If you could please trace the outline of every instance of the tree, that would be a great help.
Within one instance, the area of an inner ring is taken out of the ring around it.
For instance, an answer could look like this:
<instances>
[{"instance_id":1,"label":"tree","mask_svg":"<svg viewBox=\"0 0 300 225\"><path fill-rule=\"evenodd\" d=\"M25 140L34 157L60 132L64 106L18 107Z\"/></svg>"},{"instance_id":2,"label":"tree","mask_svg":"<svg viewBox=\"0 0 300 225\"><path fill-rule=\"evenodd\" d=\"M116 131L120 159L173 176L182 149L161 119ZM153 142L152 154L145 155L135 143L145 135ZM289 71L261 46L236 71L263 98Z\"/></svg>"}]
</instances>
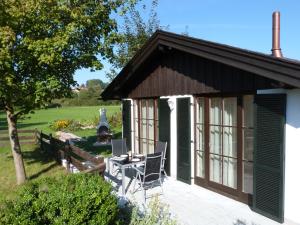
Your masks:
<instances>
[{"instance_id":1,"label":"tree","mask_svg":"<svg viewBox=\"0 0 300 225\"><path fill-rule=\"evenodd\" d=\"M134 3L134 0L86 0L82 1L76 0L1 0L0 5L0 102L4 107L7 117L11 147L16 171L17 183L21 184L25 181L26 177L22 155L18 137L17 126L18 119L51 101L51 99L70 96L72 86L77 83L73 80L73 75L76 70L82 68L90 68L97 71L103 67L98 57L110 59L113 55L112 46L118 41L117 30L117 24L112 15L119 12L124 13L127 7L131 8Z\"/></svg>"},{"instance_id":2,"label":"tree","mask_svg":"<svg viewBox=\"0 0 300 225\"><path fill-rule=\"evenodd\" d=\"M104 88L108 85L106 83L99 79L90 79L92 80L87 80L86 82L86 86L87 88L91 88L97 86L101 87L101 89L106 89Z\"/></svg>"},{"instance_id":3,"label":"tree","mask_svg":"<svg viewBox=\"0 0 300 225\"><path fill-rule=\"evenodd\" d=\"M106 76L110 81L114 79L119 69L123 68L136 53L145 43L152 35L157 29L167 29L167 27L160 26L160 22L157 15L156 9L158 5L158 0L152 0L149 14L148 19L143 20L141 14L145 15L147 10L146 6L142 4L142 8L141 13L135 6L129 7L127 12L124 16L124 23L119 34L120 42L117 43L115 47L115 52L114 56L110 62L112 65L109 72L106 73Z\"/></svg>"}]
</instances>

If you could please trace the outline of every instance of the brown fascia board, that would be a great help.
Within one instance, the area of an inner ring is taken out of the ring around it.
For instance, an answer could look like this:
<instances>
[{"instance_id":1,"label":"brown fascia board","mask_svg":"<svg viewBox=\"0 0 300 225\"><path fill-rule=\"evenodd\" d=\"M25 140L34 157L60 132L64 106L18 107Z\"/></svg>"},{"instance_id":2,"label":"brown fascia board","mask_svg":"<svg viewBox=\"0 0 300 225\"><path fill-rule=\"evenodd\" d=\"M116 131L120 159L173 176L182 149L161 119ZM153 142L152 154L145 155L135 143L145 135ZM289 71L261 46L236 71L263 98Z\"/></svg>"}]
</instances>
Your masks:
<instances>
[{"instance_id":1,"label":"brown fascia board","mask_svg":"<svg viewBox=\"0 0 300 225\"><path fill-rule=\"evenodd\" d=\"M211 60L225 64L243 70L288 84L294 87L300 87L300 63L299 61L282 58L277 58L273 56L225 45L199 39L189 37L159 30L154 33L153 35L142 48L123 69L110 85L106 88L102 94L102 98L111 98L114 96L114 92L119 91L122 86L130 77L143 61L144 62L159 45L167 46L179 50Z\"/></svg>"}]
</instances>

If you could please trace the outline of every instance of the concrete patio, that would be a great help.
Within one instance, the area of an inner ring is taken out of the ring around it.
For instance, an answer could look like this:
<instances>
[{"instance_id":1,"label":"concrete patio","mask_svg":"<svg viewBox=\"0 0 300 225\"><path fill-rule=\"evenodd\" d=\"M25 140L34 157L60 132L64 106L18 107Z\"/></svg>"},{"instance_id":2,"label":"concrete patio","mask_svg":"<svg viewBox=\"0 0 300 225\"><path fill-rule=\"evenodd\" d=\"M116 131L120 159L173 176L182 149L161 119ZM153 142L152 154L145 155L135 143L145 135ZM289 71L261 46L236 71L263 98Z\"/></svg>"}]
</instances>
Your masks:
<instances>
[{"instance_id":1,"label":"concrete patio","mask_svg":"<svg viewBox=\"0 0 300 225\"><path fill-rule=\"evenodd\" d=\"M189 225L267 225L278 225L280 224L261 215L254 212L246 205L216 193L195 185L190 185L177 181L169 176L168 178L163 180L163 195L159 186L147 191L147 203L151 201L152 196L159 194L160 201L168 205L169 205L170 212L180 224ZM132 193L134 181L130 179L130 172L126 178L126 198L137 203L142 207L144 203L142 190ZM121 173L118 174L117 178L111 176L106 173L106 179L111 181L113 186L116 188L117 193L121 196Z\"/></svg>"}]
</instances>

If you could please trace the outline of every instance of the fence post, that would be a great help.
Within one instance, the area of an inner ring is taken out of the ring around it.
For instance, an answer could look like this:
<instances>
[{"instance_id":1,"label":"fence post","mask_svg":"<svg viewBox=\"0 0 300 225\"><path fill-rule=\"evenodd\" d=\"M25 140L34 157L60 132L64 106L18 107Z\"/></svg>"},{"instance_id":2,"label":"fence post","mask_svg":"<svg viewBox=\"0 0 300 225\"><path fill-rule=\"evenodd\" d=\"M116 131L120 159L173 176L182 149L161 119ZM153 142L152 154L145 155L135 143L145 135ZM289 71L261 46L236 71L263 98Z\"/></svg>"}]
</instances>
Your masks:
<instances>
[{"instance_id":1,"label":"fence post","mask_svg":"<svg viewBox=\"0 0 300 225\"><path fill-rule=\"evenodd\" d=\"M66 140L65 151L65 158L67 162L67 171L70 172L71 168L70 170L71 156L70 154L71 152L69 141L70 140Z\"/></svg>"}]
</instances>

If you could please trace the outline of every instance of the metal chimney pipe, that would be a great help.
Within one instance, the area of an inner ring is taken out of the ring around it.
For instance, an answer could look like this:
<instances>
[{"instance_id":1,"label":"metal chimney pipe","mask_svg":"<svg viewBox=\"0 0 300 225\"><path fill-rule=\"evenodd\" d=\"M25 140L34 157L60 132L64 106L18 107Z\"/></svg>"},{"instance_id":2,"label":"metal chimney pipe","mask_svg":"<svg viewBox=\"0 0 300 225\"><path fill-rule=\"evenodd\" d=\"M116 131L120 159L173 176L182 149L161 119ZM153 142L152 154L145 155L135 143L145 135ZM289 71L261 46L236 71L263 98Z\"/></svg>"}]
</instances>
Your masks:
<instances>
[{"instance_id":1,"label":"metal chimney pipe","mask_svg":"<svg viewBox=\"0 0 300 225\"><path fill-rule=\"evenodd\" d=\"M273 20L272 29L272 55L275 57L283 57L280 46L280 12L276 11L277 12L273 12L272 16Z\"/></svg>"}]
</instances>

